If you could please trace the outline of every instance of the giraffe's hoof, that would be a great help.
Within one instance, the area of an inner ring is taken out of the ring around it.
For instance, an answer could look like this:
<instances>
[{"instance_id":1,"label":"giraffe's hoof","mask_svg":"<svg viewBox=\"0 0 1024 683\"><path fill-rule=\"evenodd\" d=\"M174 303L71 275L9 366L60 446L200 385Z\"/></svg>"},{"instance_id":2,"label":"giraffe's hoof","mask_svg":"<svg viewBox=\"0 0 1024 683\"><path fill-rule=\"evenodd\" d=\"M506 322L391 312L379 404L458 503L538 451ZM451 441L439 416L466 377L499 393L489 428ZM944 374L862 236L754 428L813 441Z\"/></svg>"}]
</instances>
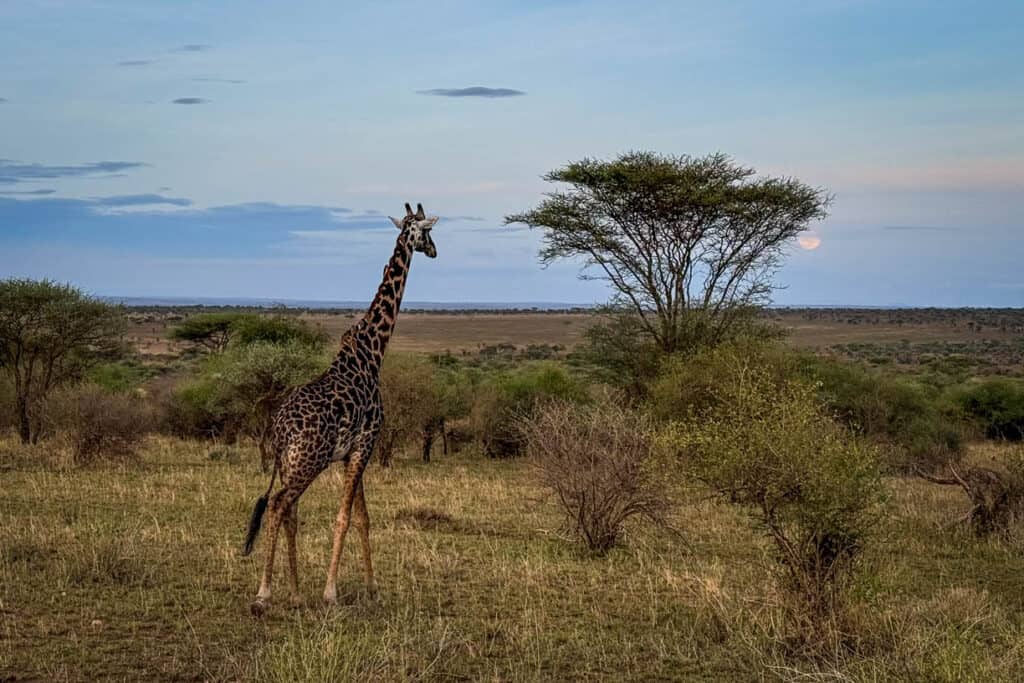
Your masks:
<instances>
[{"instance_id":1,"label":"giraffe's hoof","mask_svg":"<svg viewBox=\"0 0 1024 683\"><path fill-rule=\"evenodd\" d=\"M264 600L258 598L252 602L249 607L251 615L255 618L262 618L265 614L269 606L267 602Z\"/></svg>"},{"instance_id":2,"label":"giraffe's hoof","mask_svg":"<svg viewBox=\"0 0 1024 683\"><path fill-rule=\"evenodd\" d=\"M332 607L336 606L337 602L337 598L334 594L329 596L325 594L322 600L324 606L328 607Z\"/></svg>"}]
</instances>

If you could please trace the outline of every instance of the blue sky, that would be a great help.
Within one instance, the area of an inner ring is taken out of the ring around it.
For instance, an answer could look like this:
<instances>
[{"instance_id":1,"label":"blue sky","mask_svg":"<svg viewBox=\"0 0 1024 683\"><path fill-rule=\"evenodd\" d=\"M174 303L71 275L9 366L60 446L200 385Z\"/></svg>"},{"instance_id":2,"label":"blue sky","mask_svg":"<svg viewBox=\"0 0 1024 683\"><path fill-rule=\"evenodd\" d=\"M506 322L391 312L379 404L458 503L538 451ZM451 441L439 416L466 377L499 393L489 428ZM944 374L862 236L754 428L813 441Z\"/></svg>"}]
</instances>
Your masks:
<instances>
[{"instance_id":1,"label":"blue sky","mask_svg":"<svg viewBox=\"0 0 1024 683\"><path fill-rule=\"evenodd\" d=\"M607 157L633 149L700 155L721 150L764 173L792 175L836 194L831 216L816 227L820 248L792 250L775 301L786 304L1024 305L1024 40L1024 3L821 0L814 2L148 2L144 0L19 0L0 4L0 274L68 280L96 294L358 300L371 297L395 235L385 216L411 200L444 217L434 232L440 257L413 265L408 300L598 302L608 297L601 283L577 281L572 263L543 270L535 263L540 234L501 227L501 216L533 206L545 190L542 173L583 156Z\"/></svg>"}]
</instances>

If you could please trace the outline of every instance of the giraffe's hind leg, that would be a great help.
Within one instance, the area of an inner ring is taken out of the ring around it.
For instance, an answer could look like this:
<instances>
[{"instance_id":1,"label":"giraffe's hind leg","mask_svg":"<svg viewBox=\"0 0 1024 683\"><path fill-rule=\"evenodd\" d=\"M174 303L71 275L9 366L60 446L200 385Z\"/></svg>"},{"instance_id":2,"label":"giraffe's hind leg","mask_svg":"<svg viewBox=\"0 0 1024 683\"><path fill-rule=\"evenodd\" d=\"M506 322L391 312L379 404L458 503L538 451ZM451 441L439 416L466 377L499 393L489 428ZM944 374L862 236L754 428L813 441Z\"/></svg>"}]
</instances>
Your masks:
<instances>
[{"instance_id":1,"label":"giraffe's hind leg","mask_svg":"<svg viewBox=\"0 0 1024 683\"><path fill-rule=\"evenodd\" d=\"M284 518L288 554L290 589L291 587L291 601L293 605L298 606L302 603L297 570L297 546L296 539L298 527L298 519L297 514L298 500L290 505Z\"/></svg>"},{"instance_id":2,"label":"giraffe's hind leg","mask_svg":"<svg viewBox=\"0 0 1024 683\"><path fill-rule=\"evenodd\" d=\"M323 597L325 603L334 604L337 598L336 584L337 574L341 553L350 522L353 505L362 472L360 458L354 456L346 467L340 507L335 524L332 552Z\"/></svg>"},{"instance_id":3,"label":"giraffe's hind leg","mask_svg":"<svg viewBox=\"0 0 1024 683\"><path fill-rule=\"evenodd\" d=\"M267 537L267 553L265 566L259 590L256 599L249 607L255 616L261 616L265 610L271 595L271 586L278 532L289 507L294 503L301 494L301 490L290 488L283 488L272 497L269 507L270 520Z\"/></svg>"},{"instance_id":4,"label":"giraffe's hind leg","mask_svg":"<svg viewBox=\"0 0 1024 683\"><path fill-rule=\"evenodd\" d=\"M355 524L360 537L362 558L367 591L372 595L376 594L376 588L371 557L371 549L369 537L369 517L365 502L362 477L361 476L356 489L353 512Z\"/></svg>"}]
</instances>

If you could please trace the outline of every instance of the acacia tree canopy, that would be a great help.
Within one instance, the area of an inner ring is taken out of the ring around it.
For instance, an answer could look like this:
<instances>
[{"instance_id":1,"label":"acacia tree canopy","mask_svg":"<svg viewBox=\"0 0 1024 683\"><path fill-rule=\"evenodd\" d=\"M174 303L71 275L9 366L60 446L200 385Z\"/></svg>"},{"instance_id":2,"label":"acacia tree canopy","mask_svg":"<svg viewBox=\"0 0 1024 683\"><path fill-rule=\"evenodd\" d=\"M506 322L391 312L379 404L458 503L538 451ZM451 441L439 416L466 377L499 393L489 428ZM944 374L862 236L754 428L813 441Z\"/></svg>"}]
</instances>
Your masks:
<instances>
[{"instance_id":1,"label":"acacia tree canopy","mask_svg":"<svg viewBox=\"0 0 1024 683\"><path fill-rule=\"evenodd\" d=\"M768 302L774 286L771 280L792 240L813 221L825 217L831 198L824 190L811 187L791 178L756 177L754 170L741 166L722 153L699 158L662 155L650 152L630 152L611 160L585 159L548 173L544 180L569 186L552 192L535 209L505 217L505 224L522 223L545 231L539 258L545 266L564 258L583 258L582 279L606 279L615 291L612 304L636 315L647 334L666 353L683 350L693 338L717 342L754 307Z\"/></svg>"},{"instance_id":2,"label":"acacia tree canopy","mask_svg":"<svg viewBox=\"0 0 1024 683\"><path fill-rule=\"evenodd\" d=\"M53 388L77 377L91 364L120 350L125 321L122 309L87 296L72 286L46 280L11 279L0 281L0 367L14 378L20 437L24 443L38 441L41 425L41 405Z\"/></svg>"},{"instance_id":3,"label":"acacia tree canopy","mask_svg":"<svg viewBox=\"0 0 1024 683\"><path fill-rule=\"evenodd\" d=\"M314 346L325 343L327 339L326 333L309 325L300 319L278 315L262 315L254 313L230 312L212 312L192 315L170 331L170 338L193 343L215 353L222 353L231 345L247 345L262 342L283 344L292 341Z\"/></svg>"}]
</instances>

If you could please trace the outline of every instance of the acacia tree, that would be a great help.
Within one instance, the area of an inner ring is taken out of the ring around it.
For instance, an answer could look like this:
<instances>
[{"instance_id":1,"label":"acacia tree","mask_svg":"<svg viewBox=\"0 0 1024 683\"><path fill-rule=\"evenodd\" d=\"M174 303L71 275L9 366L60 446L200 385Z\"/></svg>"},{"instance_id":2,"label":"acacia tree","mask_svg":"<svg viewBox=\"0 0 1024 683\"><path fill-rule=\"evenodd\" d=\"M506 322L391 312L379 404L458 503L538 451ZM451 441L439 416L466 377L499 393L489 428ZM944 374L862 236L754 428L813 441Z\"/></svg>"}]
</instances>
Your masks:
<instances>
[{"instance_id":1,"label":"acacia tree","mask_svg":"<svg viewBox=\"0 0 1024 683\"><path fill-rule=\"evenodd\" d=\"M263 342L282 344L294 340L307 345L323 344L327 339L326 333L309 325L302 320L281 315L261 315L253 313L231 312L215 312L194 314L172 329L169 335L172 339L190 342L213 353L223 353L231 344L245 345Z\"/></svg>"},{"instance_id":2,"label":"acacia tree","mask_svg":"<svg viewBox=\"0 0 1024 683\"><path fill-rule=\"evenodd\" d=\"M223 352L227 347L231 337L232 328L236 325L240 314L236 313L201 313L191 316L171 330L169 335L171 339L190 342L215 353Z\"/></svg>"},{"instance_id":3,"label":"acacia tree","mask_svg":"<svg viewBox=\"0 0 1024 683\"><path fill-rule=\"evenodd\" d=\"M539 257L544 266L563 258L583 258L582 279L606 279L614 289L613 307L633 313L645 334L666 354L685 349L696 342L720 342L738 324L748 319L754 307L767 303L774 288L771 279L792 240L813 221L825 217L830 195L791 178L755 177L755 171L739 165L726 155L714 154L701 158L662 155L650 152L629 152L609 161L588 158L548 173L543 179L569 186L549 193L535 209L506 217L505 224L520 223L544 230L544 242Z\"/></svg>"},{"instance_id":4,"label":"acacia tree","mask_svg":"<svg viewBox=\"0 0 1024 683\"><path fill-rule=\"evenodd\" d=\"M35 443L39 439L42 421L41 405L54 387L80 376L83 370L103 358L112 355L121 348L120 338L126 328L122 309L87 296L74 287L46 280L10 279L0 281L0 368L13 377L19 433L22 443Z\"/></svg>"}]
</instances>

